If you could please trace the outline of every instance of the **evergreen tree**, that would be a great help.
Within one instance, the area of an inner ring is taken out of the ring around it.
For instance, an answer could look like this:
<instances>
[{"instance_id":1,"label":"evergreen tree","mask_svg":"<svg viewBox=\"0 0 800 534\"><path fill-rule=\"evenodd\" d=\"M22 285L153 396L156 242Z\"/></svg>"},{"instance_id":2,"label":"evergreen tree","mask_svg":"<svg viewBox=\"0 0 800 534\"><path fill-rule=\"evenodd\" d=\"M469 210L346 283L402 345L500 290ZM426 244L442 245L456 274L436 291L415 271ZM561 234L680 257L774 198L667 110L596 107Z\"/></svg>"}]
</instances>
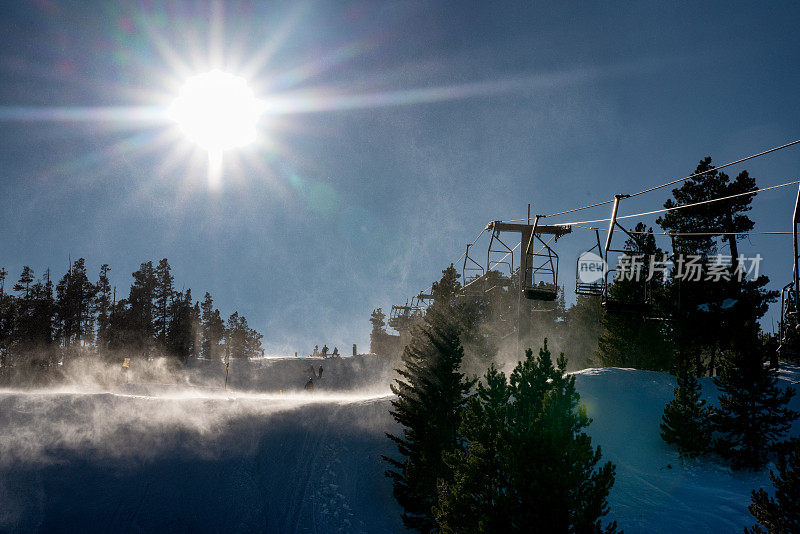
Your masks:
<instances>
[{"instance_id":1,"label":"evergreen tree","mask_svg":"<svg viewBox=\"0 0 800 534\"><path fill-rule=\"evenodd\" d=\"M720 373L714 380L720 392L717 419L717 430L722 434L715 445L723 457L729 460L735 469L747 468L754 470L761 469L766 463L770 452L774 451L798 414L788 408L788 404L795 392L793 388L782 389L778 384L777 370L764 365L765 358L759 346L751 345L728 351Z\"/></svg>"},{"instance_id":2,"label":"evergreen tree","mask_svg":"<svg viewBox=\"0 0 800 534\"><path fill-rule=\"evenodd\" d=\"M238 312L234 312L228 319L225 334L226 353L228 358L251 358L261 355L262 351L260 342L262 337L261 334L250 328L245 317L238 314Z\"/></svg>"},{"instance_id":3,"label":"evergreen tree","mask_svg":"<svg viewBox=\"0 0 800 534\"><path fill-rule=\"evenodd\" d=\"M504 454L506 445L503 440L507 432L509 402L511 393L504 374L491 365L483 381L478 383L476 394L469 398L462 414L459 430L460 446L451 452L445 454L445 461L453 472L452 482L441 482L438 488L438 504L435 510L437 524L442 532L501 532L508 529L510 521L504 501L508 488L506 483L508 474L504 469Z\"/></svg>"},{"instance_id":4,"label":"evergreen tree","mask_svg":"<svg viewBox=\"0 0 800 534\"><path fill-rule=\"evenodd\" d=\"M13 339L15 310L14 301L13 297L5 292L5 280L8 273L4 268L0 268L0 383L9 378L9 369L11 362L11 356L10 352Z\"/></svg>"},{"instance_id":5,"label":"evergreen tree","mask_svg":"<svg viewBox=\"0 0 800 534\"><path fill-rule=\"evenodd\" d=\"M33 343L41 347L51 345L54 341L53 325L54 327L56 306L53 292L54 287L50 277L48 268L44 277L32 287L34 303L32 322L32 339Z\"/></svg>"},{"instance_id":6,"label":"evergreen tree","mask_svg":"<svg viewBox=\"0 0 800 534\"><path fill-rule=\"evenodd\" d=\"M203 336L202 316L202 312L199 301L196 301L192 309L191 316L193 338L192 351L191 357L197 358L201 356L201 352Z\"/></svg>"},{"instance_id":7,"label":"evergreen tree","mask_svg":"<svg viewBox=\"0 0 800 534\"><path fill-rule=\"evenodd\" d=\"M68 272L56 286L57 298L56 303L64 346L76 345L80 348L93 341L93 326L94 320L92 312L92 304L95 292L95 288L89 281L87 276L84 258L79 258L73 262Z\"/></svg>"},{"instance_id":8,"label":"evergreen tree","mask_svg":"<svg viewBox=\"0 0 800 534\"><path fill-rule=\"evenodd\" d=\"M264 351L261 345L261 342L263 335L248 326L246 319L242 316L240 320L240 325L244 333L244 350L243 357L251 358L264 356Z\"/></svg>"},{"instance_id":9,"label":"evergreen tree","mask_svg":"<svg viewBox=\"0 0 800 534\"><path fill-rule=\"evenodd\" d=\"M31 283L35 280L34 275L34 271L28 266L24 266L18 282L13 286L13 290L17 293L15 301L13 322L12 329L12 345L16 348L16 352L21 352L20 346L27 347L34 336L33 329L33 317L35 301L34 295L31 291Z\"/></svg>"},{"instance_id":10,"label":"evergreen tree","mask_svg":"<svg viewBox=\"0 0 800 534\"><path fill-rule=\"evenodd\" d=\"M130 348L138 349L144 356L148 356L155 336L154 319L154 300L158 283L156 272L151 261L140 264L140 269L132 273L134 280L130 288L127 313L125 314Z\"/></svg>"},{"instance_id":11,"label":"evergreen tree","mask_svg":"<svg viewBox=\"0 0 800 534\"><path fill-rule=\"evenodd\" d=\"M109 338L109 331L111 319L112 297L112 291L108 275L110 268L108 264L103 264L100 269L96 290L94 305L97 325L96 340L97 348L102 351L108 348Z\"/></svg>"},{"instance_id":12,"label":"evergreen tree","mask_svg":"<svg viewBox=\"0 0 800 534\"><path fill-rule=\"evenodd\" d=\"M477 394L470 398L463 413L460 430L462 447L445 456L454 476L440 482L436 518L441 532L615 532L616 524L602 526L601 519L608 511L607 497L614 480L614 466L609 462L596 470L602 452L592 447L591 438L583 431L591 422L583 407L578 408L579 396L575 388L575 377L566 374L566 360L562 354L554 368L546 340L537 360L527 349L525 362L519 362L507 382L504 374L491 367L485 376L485 385L479 384Z\"/></svg>"},{"instance_id":13,"label":"evergreen tree","mask_svg":"<svg viewBox=\"0 0 800 534\"><path fill-rule=\"evenodd\" d=\"M668 443L676 445L682 456L695 457L708 451L711 445L712 437L711 417L712 410L701 397L701 388L698 380L693 358L679 358L677 365L676 374L677 387L673 390L674 398L666 405L660 426L662 439Z\"/></svg>"},{"instance_id":14,"label":"evergreen tree","mask_svg":"<svg viewBox=\"0 0 800 534\"><path fill-rule=\"evenodd\" d=\"M759 524L746 532L753 534L790 534L800 532L800 438L795 438L787 455L779 457L777 464L777 473L771 470L769 476L775 490L773 498L763 488L752 492L752 503L748 508Z\"/></svg>"},{"instance_id":15,"label":"evergreen tree","mask_svg":"<svg viewBox=\"0 0 800 534\"><path fill-rule=\"evenodd\" d=\"M170 316L169 309L174 293L174 278L171 273L171 268L168 262L167 258L163 258L156 267L155 272L156 284L154 290L154 328L156 335L156 339L164 346L167 342L167 334Z\"/></svg>"},{"instance_id":16,"label":"evergreen tree","mask_svg":"<svg viewBox=\"0 0 800 534\"><path fill-rule=\"evenodd\" d=\"M213 300L210 294L206 292L201 306L202 312L202 336L201 353L204 358L220 358L222 355L222 350L221 343L223 340L225 332L225 326L218 309L214 309L213 304Z\"/></svg>"},{"instance_id":17,"label":"evergreen tree","mask_svg":"<svg viewBox=\"0 0 800 534\"><path fill-rule=\"evenodd\" d=\"M769 303L776 298L777 293L765 289L769 279L763 275L751 280L741 279L735 275L739 261L738 244L739 234L754 229L754 222L745 214L751 209L752 195L746 195L725 201L709 203L693 208L670 211L656 221L666 231L675 233L720 232L729 233L721 239L711 236L678 236L673 239L673 250L676 255L676 270L683 269L692 256L698 256L701 263L730 263L727 275L731 280L707 278L677 280L671 285L672 301L679 304L675 314L676 326L682 331L681 340L683 353L696 355L699 374L705 366L711 376L718 365L718 355L723 351L752 343L757 339L759 330L758 321L767 311ZM683 183L672 191L674 199L668 199L663 206L669 208L757 190L755 179L744 170L733 180L725 173L714 170L710 157L706 157L696 166L695 173L700 175ZM728 246L728 254L721 254L723 244Z\"/></svg>"},{"instance_id":18,"label":"evergreen tree","mask_svg":"<svg viewBox=\"0 0 800 534\"><path fill-rule=\"evenodd\" d=\"M458 283L453 266L443 271L442 279L434 286L434 302L420 325L413 327L411 340L404 350L401 369L396 370L400 376L391 387L397 398L392 401L391 415L403 428L401 436L386 434L398 447L400 459L384 458L392 467L385 473L393 482L395 497L403 509L403 522L407 527L423 532L428 532L435 527L433 508L436 503L438 479L449 480L450 470L443 460L443 453L457 448L457 430L460 413L465 402L465 396L473 384L458 371L464 353L459 339L461 332L453 299Z\"/></svg>"},{"instance_id":19,"label":"evergreen tree","mask_svg":"<svg viewBox=\"0 0 800 534\"><path fill-rule=\"evenodd\" d=\"M24 296L27 297L28 296L30 284L34 281L34 271L28 265L24 266L18 282L13 286L13 291L20 293L24 291Z\"/></svg>"},{"instance_id":20,"label":"evergreen tree","mask_svg":"<svg viewBox=\"0 0 800 534\"><path fill-rule=\"evenodd\" d=\"M238 312L235 312L228 317L225 333L225 350L227 359L244 357L244 348L247 331L242 326Z\"/></svg>"},{"instance_id":21,"label":"evergreen tree","mask_svg":"<svg viewBox=\"0 0 800 534\"><path fill-rule=\"evenodd\" d=\"M191 290L187 288L186 292L178 292L171 300L168 310L169 317L166 336L166 348L169 353L179 358L180 361L184 362L193 355L194 349L193 345L195 341L194 332L193 310L192 301Z\"/></svg>"}]
</instances>

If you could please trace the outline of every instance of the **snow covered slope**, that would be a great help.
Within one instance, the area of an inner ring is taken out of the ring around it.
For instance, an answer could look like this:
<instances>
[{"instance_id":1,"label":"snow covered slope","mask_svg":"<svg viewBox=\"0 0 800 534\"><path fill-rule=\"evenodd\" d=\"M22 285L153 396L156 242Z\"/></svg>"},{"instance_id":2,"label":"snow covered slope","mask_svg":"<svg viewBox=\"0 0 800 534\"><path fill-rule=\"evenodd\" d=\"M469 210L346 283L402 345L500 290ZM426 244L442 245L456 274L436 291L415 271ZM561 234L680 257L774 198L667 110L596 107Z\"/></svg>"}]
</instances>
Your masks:
<instances>
[{"instance_id":1,"label":"snow covered slope","mask_svg":"<svg viewBox=\"0 0 800 534\"><path fill-rule=\"evenodd\" d=\"M383 432L397 430L388 412L390 396L385 383L374 383L386 374L387 362L370 357L334 363L324 360L324 378L313 394L288 391L279 385L303 383L309 361L249 362L251 376L237 378L240 390L155 384L128 384L108 392L87 387L41 391L0 391L0 531L37 530L135 532L139 531L394 532L403 530L380 455L395 452ZM766 473L734 473L718 462L702 460L683 463L658 437L658 424L663 407L672 394L672 379L668 374L618 369L593 369L577 373L578 388L593 420L590 431L605 457L617 463L617 479L611 495L611 516L628 532L734 532L753 522L746 509L752 488L768 484ZM198 362L191 382L219 377L219 362ZM795 367L784 377L796 381L800 374ZM371 388L349 388L365 381L373 381ZM703 382L712 397L714 388ZM236 373L244 375L244 363Z\"/></svg>"},{"instance_id":2,"label":"snow covered slope","mask_svg":"<svg viewBox=\"0 0 800 534\"><path fill-rule=\"evenodd\" d=\"M601 445L604 461L611 460L617 465L616 480L609 499L611 511L609 518L614 519L628 532L672 533L677 532L741 532L743 527L753 525L754 521L748 510L751 489L770 486L767 473L732 472L724 463L707 459L681 461L675 451L661 440L659 425L664 406L672 397L674 379L667 373L611 368L607 369L588 369L577 373L576 386L593 422L588 429L594 443ZM717 392L710 378L700 380L708 402L715 403ZM789 366L783 374L783 386L800 379L800 369ZM800 409L800 400L796 396L793 400L794 409ZM791 432L796 436L800 431L800 425L796 424Z\"/></svg>"},{"instance_id":3,"label":"snow covered slope","mask_svg":"<svg viewBox=\"0 0 800 534\"><path fill-rule=\"evenodd\" d=\"M398 512L383 474L384 467L378 455L391 452L382 430L391 427L386 398L352 395L201 395L195 390L184 394L172 393L160 398L140 395L65 392L51 393L2 393L0 401L0 530L139 532L168 531L245 532L391 532L400 529Z\"/></svg>"}]
</instances>

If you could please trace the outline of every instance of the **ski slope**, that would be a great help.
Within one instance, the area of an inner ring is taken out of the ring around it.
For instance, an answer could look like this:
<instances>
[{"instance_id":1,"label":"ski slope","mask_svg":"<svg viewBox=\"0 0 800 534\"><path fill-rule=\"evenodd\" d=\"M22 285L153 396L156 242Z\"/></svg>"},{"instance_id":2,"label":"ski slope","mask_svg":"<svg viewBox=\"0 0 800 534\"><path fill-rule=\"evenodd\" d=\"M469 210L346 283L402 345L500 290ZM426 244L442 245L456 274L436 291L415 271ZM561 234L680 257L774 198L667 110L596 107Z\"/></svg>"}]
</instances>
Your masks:
<instances>
[{"instance_id":1,"label":"ski slope","mask_svg":"<svg viewBox=\"0 0 800 534\"><path fill-rule=\"evenodd\" d=\"M673 398L674 378L667 373L615 368L589 369L577 373L576 386L593 422L588 429L594 443L602 447L603 461L610 460L617 465L616 480L609 497L610 517L629 533L720 532L741 532L744 526L753 526L754 521L748 510L751 490L762 486L771 488L767 472L735 472L716 459L680 460L678 453L661 440L659 425L665 404ZM789 366L782 373L781 382L784 387L800 379L800 368ZM706 400L716 404L717 391L709 377L700 380ZM791 401L795 410L800 409L800 400L796 397ZM792 435L800 434L800 425L794 424Z\"/></svg>"},{"instance_id":2,"label":"ski slope","mask_svg":"<svg viewBox=\"0 0 800 534\"><path fill-rule=\"evenodd\" d=\"M230 382L238 387L226 391L218 385L220 362L197 362L180 383L122 383L112 387L84 385L37 391L0 391L0 531L84 531L141 532L145 531L258 532L395 532L403 530L380 455L395 452L383 433L397 430L388 412L391 396L386 386L391 368L385 360L367 356L332 360L293 359L239 363L236 375L232 364ZM617 465L617 478L610 497L611 515L626 532L732 532L754 523L746 509L752 488L768 484L767 473L736 473L714 460L682 461L658 436L660 414L671 395L673 379L667 374L620 369L590 369L577 373L578 389L593 421L589 431L605 456ZM324 376L313 393L302 392L308 366L324 365ZM786 368L785 382L799 379L797 368ZM708 396L714 397L713 388L704 380Z\"/></svg>"}]
</instances>

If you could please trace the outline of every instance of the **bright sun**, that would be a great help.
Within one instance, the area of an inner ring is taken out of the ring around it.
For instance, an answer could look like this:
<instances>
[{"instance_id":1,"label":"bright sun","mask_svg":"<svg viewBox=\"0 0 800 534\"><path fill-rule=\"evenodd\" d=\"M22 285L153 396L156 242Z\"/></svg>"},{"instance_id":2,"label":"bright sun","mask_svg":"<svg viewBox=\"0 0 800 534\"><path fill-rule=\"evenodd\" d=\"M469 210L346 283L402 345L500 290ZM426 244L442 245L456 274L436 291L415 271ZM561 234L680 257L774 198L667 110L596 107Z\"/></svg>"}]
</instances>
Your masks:
<instances>
[{"instance_id":1,"label":"bright sun","mask_svg":"<svg viewBox=\"0 0 800 534\"><path fill-rule=\"evenodd\" d=\"M181 88L177 97L169 109L169 117L176 122L187 138L213 154L219 155L225 150L244 146L254 141L256 137L256 125L263 108L262 102L256 97L244 78L217 70L190 77Z\"/></svg>"}]
</instances>

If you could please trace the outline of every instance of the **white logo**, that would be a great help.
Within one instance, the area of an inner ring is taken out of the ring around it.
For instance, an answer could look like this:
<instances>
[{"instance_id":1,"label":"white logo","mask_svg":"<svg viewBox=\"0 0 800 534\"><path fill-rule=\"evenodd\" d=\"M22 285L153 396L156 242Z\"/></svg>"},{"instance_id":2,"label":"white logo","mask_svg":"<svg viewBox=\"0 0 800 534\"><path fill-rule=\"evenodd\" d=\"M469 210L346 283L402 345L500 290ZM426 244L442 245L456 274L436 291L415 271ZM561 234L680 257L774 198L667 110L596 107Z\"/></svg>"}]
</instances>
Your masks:
<instances>
[{"instance_id":1,"label":"white logo","mask_svg":"<svg viewBox=\"0 0 800 534\"><path fill-rule=\"evenodd\" d=\"M580 255L577 263L578 275L579 280L584 283L592 283L596 282L604 277L605 268L605 264L602 258L595 253L586 251Z\"/></svg>"}]
</instances>

